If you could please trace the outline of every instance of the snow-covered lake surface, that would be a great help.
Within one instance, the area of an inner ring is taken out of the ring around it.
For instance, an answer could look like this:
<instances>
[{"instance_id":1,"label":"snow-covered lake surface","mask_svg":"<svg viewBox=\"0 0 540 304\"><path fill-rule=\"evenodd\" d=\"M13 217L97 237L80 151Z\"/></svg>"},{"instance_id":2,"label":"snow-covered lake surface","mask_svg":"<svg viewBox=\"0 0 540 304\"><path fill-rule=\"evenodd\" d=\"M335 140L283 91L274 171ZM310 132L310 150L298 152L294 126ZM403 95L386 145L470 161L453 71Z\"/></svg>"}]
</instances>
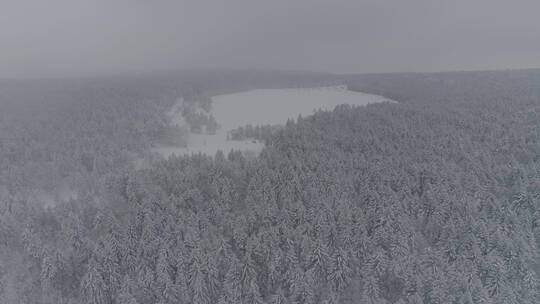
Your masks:
<instances>
[{"instance_id":1,"label":"snow-covered lake surface","mask_svg":"<svg viewBox=\"0 0 540 304\"><path fill-rule=\"evenodd\" d=\"M361 106L370 103L377 103L391 100L380 96L350 91L344 86L333 86L331 87L283 89L260 89L239 93L214 96L211 113L215 118L220 127L215 134L190 134L187 147L159 147L154 149L166 157L172 154L184 154L201 153L213 155L219 150L227 153L233 150L239 150L247 152L258 152L263 148L263 143L250 141L227 141L227 133L231 130L250 124L255 125L284 125L289 118L297 119L298 115L307 116L318 110L333 110L337 105L346 104ZM172 121L177 124L183 120L179 111L172 110L173 114L181 117L173 117Z\"/></svg>"}]
</instances>

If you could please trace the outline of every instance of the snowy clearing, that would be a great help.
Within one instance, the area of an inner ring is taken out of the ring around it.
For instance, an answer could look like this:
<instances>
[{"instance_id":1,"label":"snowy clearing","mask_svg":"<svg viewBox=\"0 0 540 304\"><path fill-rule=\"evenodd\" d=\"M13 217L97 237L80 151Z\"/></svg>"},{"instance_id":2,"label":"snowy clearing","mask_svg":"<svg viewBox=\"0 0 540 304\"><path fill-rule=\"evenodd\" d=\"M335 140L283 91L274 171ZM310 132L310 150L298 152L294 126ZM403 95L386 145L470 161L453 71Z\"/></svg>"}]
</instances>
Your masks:
<instances>
[{"instance_id":1,"label":"snowy clearing","mask_svg":"<svg viewBox=\"0 0 540 304\"><path fill-rule=\"evenodd\" d=\"M219 149L226 153L232 150L239 150L249 152L257 152L262 149L263 143L251 140L241 141L235 141L227 140L227 133L236 128L250 124L255 125L283 125L289 118L296 119L298 115L307 116L318 110L333 110L337 105L346 104L361 106L371 103L375 103L387 101L394 102L381 96L350 91L344 86L334 86L330 87L282 89L260 89L239 93L214 96L211 113L217 121L219 128L215 134L198 134L190 133L187 147L178 147L164 146L154 149L165 157L174 154L180 155L185 154L200 153L214 155ZM183 117L178 117L172 120L176 123L183 121ZM182 115L178 111L174 111L178 115ZM179 106L175 105L175 109Z\"/></svg>"}]
</instances>

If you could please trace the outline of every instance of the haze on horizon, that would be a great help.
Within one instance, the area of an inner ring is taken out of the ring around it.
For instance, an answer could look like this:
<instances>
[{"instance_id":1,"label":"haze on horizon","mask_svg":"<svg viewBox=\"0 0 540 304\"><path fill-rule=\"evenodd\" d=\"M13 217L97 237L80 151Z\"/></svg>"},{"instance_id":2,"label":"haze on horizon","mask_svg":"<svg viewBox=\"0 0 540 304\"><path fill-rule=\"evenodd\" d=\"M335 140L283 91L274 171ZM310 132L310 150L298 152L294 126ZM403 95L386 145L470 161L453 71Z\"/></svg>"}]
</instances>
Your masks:
<instances>
[{"instance_id":1,"label":"haze on horizon","mask_svg":"<svg viewBox=\"0 0 540 304\"><path fill-rule=\"evenodd\" d=\"M400 72L523 68L534 68L540 61L540 24L537 20L540 2L529 0L516 2L499 0L413 1L349 0L274 0L270 1L248 0L213 1L209 0L160 0L154 1L132 0L0 0L0 78L23 78L84 76L192 68L240 68L309 70L339 73Z\"/></svg>"}]
</instances>

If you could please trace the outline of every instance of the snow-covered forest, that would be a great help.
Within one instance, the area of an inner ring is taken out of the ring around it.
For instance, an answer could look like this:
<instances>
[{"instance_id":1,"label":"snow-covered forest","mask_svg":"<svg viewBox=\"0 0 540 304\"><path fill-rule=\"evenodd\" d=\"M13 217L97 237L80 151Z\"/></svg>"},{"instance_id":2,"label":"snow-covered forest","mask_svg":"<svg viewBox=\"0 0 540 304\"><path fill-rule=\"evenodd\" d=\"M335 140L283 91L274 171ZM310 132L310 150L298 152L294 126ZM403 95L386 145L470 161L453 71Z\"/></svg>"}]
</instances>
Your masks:
<instances>
[{"instance_id":1,"label":"snow-covered forest","mask_svg":"<svg viewBox=\"0 0 540 304\"><path fill-rule=\"evenodd\" d=\"M540 69L492 72L337 75L319 73L242 71L194 71L153 76L51 80L0 80L0 304L99 304L354 303L400 304L425 303L540 303ZM186 131L172 124L168 113L179 99L203 108L211 106L211 96L257 89L318 87L345 84L349 90L384 96L397 102L357 106L343 105L286 122L283 126L237 129L238 136L257 137L266 143L259 155L252 158L239 152L163 157L154 149L165 144L183 145Z\"/></svg>"}]
</instances>

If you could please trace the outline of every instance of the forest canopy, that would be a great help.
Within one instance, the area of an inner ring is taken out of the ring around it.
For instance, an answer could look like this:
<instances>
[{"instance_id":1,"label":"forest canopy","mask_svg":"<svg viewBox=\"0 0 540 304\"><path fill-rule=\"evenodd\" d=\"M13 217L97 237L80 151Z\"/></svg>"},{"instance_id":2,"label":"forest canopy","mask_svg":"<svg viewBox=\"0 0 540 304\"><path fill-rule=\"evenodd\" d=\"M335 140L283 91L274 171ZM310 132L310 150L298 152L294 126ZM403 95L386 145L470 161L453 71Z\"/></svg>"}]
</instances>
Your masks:
<instances>
[{"instance_id":1,"label":"forest canopy","mask_svg":"<svg viewBox=\"0 0 540 304\"><path fill-rule=\"evenodd\" d=\"M540 303L540 70L425 74L352 75L240 73L181 76L176 75L126 80L111 79L63 83L2 83L0 87L0 162L0 298L9 303L131 304L136 303L525 303ZM166 112L177 98L205 99L219 92L241 91L249 88L307 86L343 82L352 90L380 94L398 101L361 107L344 106L298 119L267 132L242 130L243 136L263 137L267 145L257 158L248 158L238 152L160 158L150 152L154 139L167 131ZM63 187L77 193L52 205L43 204L44 193L58 198ZM149 162L141 167L134 164L141 157Z\"/></svg>"}]
</instances>

